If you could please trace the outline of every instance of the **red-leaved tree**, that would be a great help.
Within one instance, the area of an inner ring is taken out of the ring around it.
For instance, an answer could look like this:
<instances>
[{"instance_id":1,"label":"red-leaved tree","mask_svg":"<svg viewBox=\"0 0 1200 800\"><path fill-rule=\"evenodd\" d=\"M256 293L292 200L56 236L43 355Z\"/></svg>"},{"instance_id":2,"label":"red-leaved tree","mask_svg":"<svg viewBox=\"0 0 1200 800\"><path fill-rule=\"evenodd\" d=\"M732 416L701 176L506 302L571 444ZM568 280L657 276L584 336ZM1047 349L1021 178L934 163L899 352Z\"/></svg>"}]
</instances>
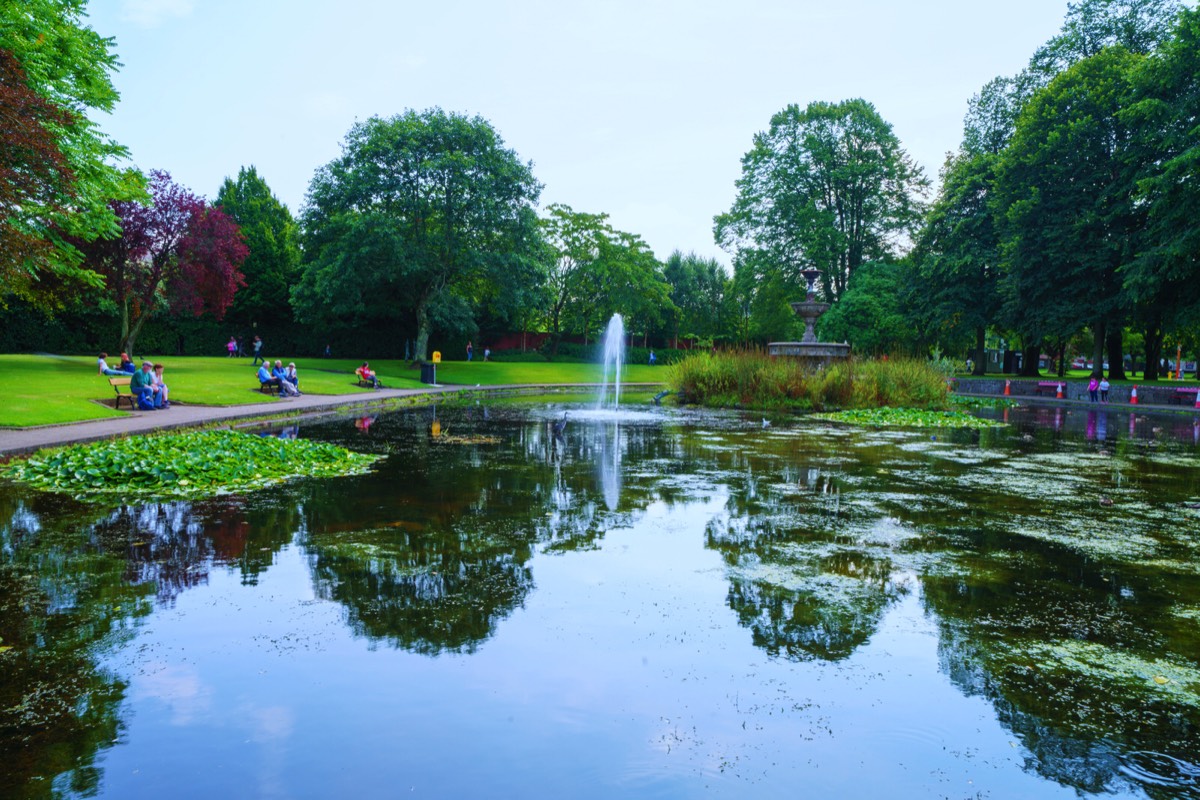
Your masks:
<instances>
[{"instance_id":1,"label":"red-leaved tree","mask_svg":"<svg viewBox=\"0 0 1200 800\"><path fill-rule=\"evenodd\" d=\"M222 319L238 288L246 284L239 267L249 253L237 224L220 210L173 181L166 171L152 171L149 177L150 205L120 201L112 206L120 220L122 234L118 239L100 240L88 246L88 264L106 277L108 287L121 311L121 349L132 355L137 337L147 321L160 312L187 313L198 316L206 312Z\"/></svg>"},{"instance_id":2,"label":"red-leaved tree","mask_svg":"<svg viewBox=\"0 0 1200 800\"><path fill-rule=\"evenodd\" d=\"M72 125L72 116L42 99L28 87L25 72L9 50L0 49L0 298L8 291L22 296L43 270L53 265L53 247L47 233L49 215L68 204L74 176L58 148L51 127Z\"/></svg>"}]
</instances>

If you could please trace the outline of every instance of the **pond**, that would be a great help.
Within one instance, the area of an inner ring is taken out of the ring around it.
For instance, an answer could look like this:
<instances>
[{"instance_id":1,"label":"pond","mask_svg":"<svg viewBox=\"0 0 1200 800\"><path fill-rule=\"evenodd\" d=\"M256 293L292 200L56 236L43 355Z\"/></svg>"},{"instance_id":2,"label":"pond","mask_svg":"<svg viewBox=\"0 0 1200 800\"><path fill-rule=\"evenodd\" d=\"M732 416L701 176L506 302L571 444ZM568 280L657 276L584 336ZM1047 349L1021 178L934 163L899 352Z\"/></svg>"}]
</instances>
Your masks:
<instances>
[{"instance_id":1,"label":"pond","mask_svg":"<svg viewBox=\"0 0 1200 800\"><path fill-rule=\"evenodd\" d=\"M659 409L606 415L573 405L561 437L553 430L567 406L538 402L425 408L360 419L332 419L263 433L325 440L386 457L366 476L305 480L251 494L194 502L99 507L3 484L0 494L0 796L16 798L407 797L871 797L938 798L1200 797L1200 427L1191 417L1043 408L980 411L1011 424L983 431L869 430L805 421Z\"/></svg>"}]
</instances>

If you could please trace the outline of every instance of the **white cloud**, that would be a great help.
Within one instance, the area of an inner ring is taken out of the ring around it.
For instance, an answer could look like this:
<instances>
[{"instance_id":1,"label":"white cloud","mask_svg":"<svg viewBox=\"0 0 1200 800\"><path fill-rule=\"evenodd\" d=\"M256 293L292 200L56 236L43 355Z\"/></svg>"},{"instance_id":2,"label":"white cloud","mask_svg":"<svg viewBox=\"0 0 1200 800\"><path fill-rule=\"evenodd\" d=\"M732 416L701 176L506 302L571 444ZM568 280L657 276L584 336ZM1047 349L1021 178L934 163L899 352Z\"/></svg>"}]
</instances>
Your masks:
<instances>
[{"instance_id":1,"label":"white cloud","mask_svg":"<svg viewBox=\"0 0 1200 800\"><path fill-rule=\"evenodd\" d=\"M193 11L193 0L122 0L122 17L140 27L149 28L157 27L166 19L170 17L185 17Z\"/></svg>"}]
</instances>

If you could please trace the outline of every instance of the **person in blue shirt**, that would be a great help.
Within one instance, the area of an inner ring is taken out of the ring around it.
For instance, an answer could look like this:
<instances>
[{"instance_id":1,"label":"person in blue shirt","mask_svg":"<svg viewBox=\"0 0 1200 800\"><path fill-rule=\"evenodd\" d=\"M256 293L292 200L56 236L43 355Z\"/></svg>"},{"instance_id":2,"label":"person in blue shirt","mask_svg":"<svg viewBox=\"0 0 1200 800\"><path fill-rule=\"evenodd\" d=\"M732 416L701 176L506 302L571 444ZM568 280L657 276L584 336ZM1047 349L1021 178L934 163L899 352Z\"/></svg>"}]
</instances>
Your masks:
<instances>
[{"instance_id":1,"label":"person in blue shirt","mask_svg":"<svg viewBox=\"0 0 1200 800\"><path fill-rule=\"evenodd\" d=\"M258 379L262 385L269 386L279 389L281 388L281 383L279 378L273 376L269 370L266 361L258 367L257 374Z\"/></svg>"}]
</instances>

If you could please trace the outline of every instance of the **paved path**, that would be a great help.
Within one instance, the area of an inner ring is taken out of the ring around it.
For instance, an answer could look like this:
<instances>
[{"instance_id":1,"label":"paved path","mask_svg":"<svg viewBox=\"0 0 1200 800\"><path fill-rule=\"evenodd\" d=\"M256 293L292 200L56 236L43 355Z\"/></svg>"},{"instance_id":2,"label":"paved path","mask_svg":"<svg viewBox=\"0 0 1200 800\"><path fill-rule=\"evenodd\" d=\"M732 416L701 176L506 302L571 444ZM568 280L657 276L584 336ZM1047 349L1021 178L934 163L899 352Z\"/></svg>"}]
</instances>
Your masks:
<instances>
[{"instance_id":1,"label":"paved path","mask_svg":"<svg viewBox=\"0 0 1200 800\"><path fill-rule=\"evenodd\" d=\"M295 398L273 399L251 404L232 406L208 406L173 403L169 409L156 411L134 411L118 417L23 429L0 429L0 455L28 452L42 448L99 440L152 431L167 430L280 415L317 415L360 407L367 409L382 406L401 398L425 395L456 394L462 392L503 393L592 388L599 384L554 384L550 385L501 385L479 386L450 385L405 389L382 389L372 392L337 395L305 395ZM622 384L623 388L656 386L660 384Z\"/></svg>"}]
</instances>

